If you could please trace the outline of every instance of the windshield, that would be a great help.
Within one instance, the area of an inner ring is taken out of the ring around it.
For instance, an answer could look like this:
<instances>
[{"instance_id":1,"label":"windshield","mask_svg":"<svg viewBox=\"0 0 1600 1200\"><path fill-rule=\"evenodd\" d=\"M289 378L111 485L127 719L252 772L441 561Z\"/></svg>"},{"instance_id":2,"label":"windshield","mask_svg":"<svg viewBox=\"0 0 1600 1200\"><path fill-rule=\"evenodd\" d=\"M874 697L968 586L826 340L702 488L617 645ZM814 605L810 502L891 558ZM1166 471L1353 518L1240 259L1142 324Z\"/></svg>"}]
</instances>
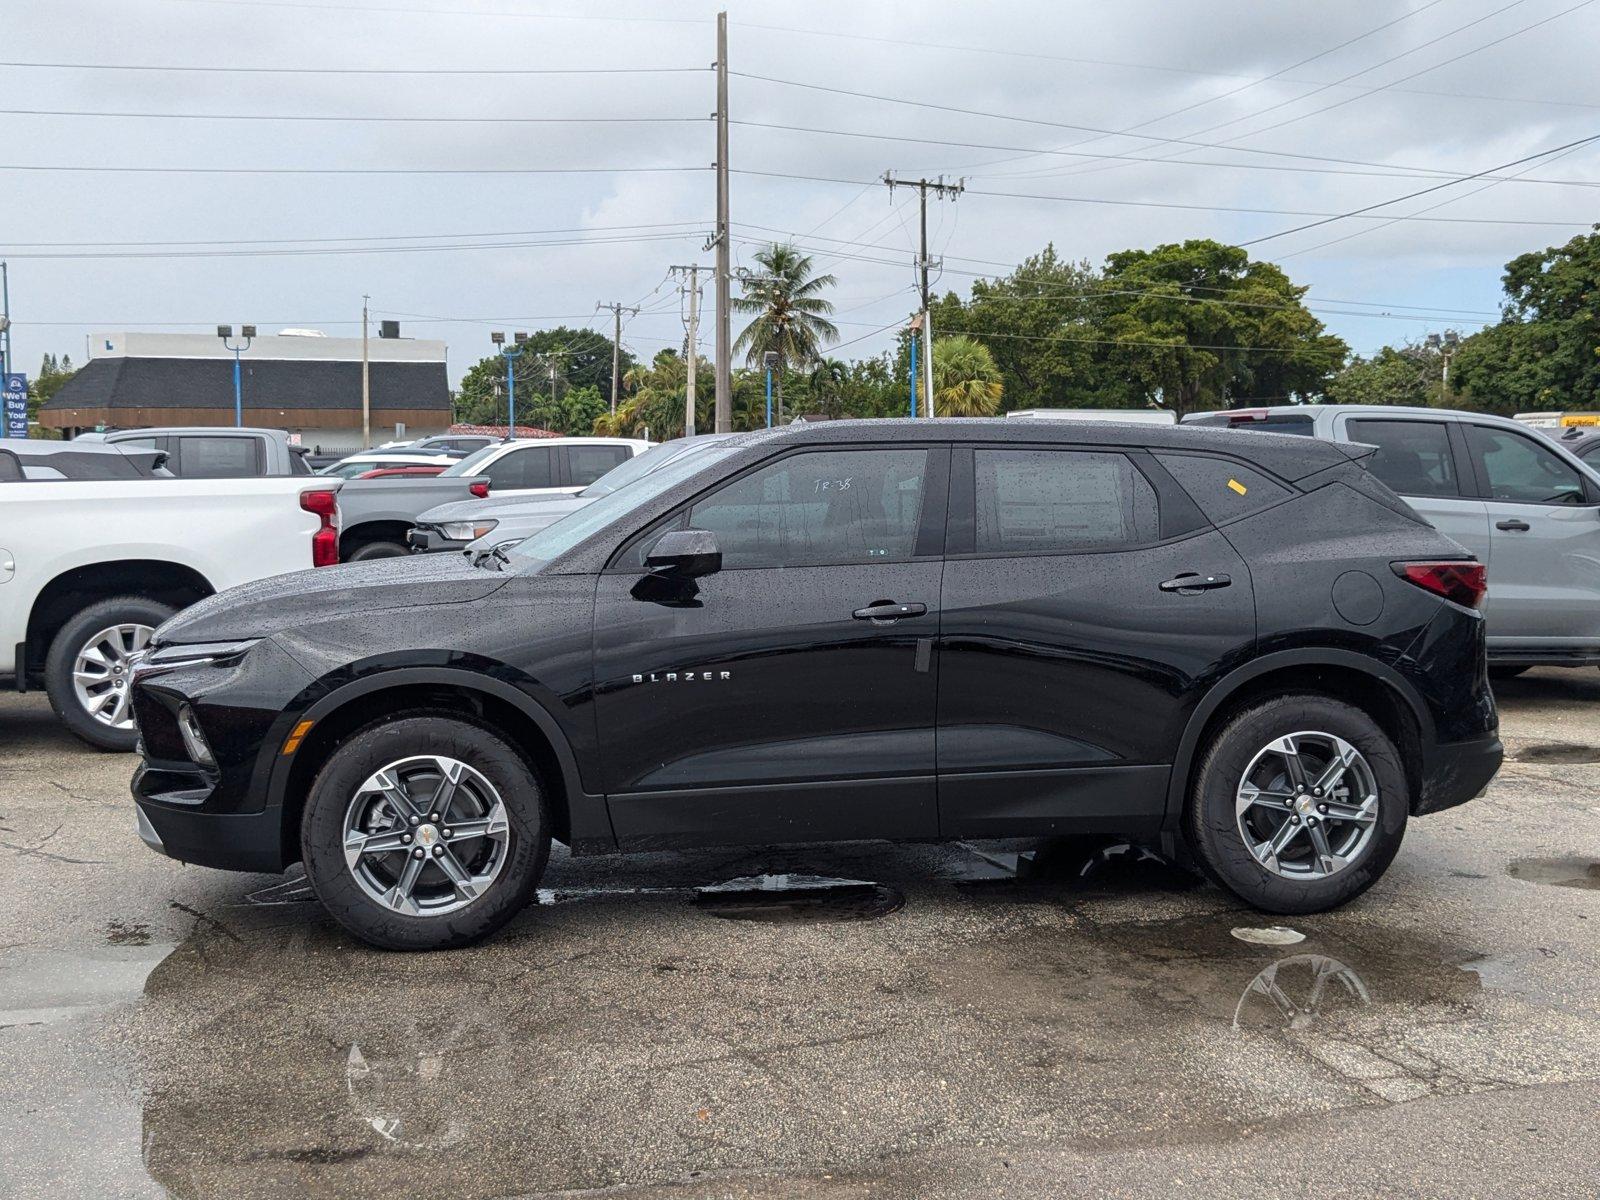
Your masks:
<instances>
[{"instance_id":1,"label":"windshield","mask_svg":"<svg viewBox=\"0 0 1600 1200\"><path fill-rule=\"evenodd\" d=\"M474 475L482 473L480 469L485 460L499 450L501 443L493 443L475 451L446 469L441 475L448 476Z\"/></svg>"},{"instance_id":2,"label":"windshield","mask_svg":"<svg viewBox=\"0 0 1600 1200\"><path fill-rule=\"evenodd\" d=\"M602 476L578 494L585 499L593 499L608 495L639 478L659 469L680 456L702 450L716 444L721 439L708 436L702 439L679 439L654 446L627 460Z\"/></svg>"},{"instance_id":3,"label":"windshield","mask_svg":"<svg viewBox=\"0 0 1600 1200\"><path fill-rule=\"evenodd\" d=\"M665 465L571 513L520 542L509 551L515 559L549 561L568 551L587 538L686 479L724 459L734 452L735 446L711 445L705 453L679 454Z\"/></svg>"}]
</instances>

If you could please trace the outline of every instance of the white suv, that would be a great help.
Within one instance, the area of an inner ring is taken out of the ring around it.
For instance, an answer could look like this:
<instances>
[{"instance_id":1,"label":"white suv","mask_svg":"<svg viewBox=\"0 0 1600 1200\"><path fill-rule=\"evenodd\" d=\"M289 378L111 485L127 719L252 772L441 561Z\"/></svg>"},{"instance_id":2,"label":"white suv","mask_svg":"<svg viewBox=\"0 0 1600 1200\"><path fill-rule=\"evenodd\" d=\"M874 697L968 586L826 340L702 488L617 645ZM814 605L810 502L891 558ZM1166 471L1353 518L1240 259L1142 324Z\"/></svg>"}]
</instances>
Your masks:
<instances>
[{"instance_id":1,"label":"white suv","mask_svg":"<svg viewBox=\"0 0 1600 1200\"><path fill-rule=\"evenodd\" d=\"M545 494L555 495L576 493L625 461L651 447L645 440L601 437L564 437L556 438L510 440L494 443L465 457L443 472L441 477L481 477L489 479L492 495Z\"/></svg>"}]
</instances>

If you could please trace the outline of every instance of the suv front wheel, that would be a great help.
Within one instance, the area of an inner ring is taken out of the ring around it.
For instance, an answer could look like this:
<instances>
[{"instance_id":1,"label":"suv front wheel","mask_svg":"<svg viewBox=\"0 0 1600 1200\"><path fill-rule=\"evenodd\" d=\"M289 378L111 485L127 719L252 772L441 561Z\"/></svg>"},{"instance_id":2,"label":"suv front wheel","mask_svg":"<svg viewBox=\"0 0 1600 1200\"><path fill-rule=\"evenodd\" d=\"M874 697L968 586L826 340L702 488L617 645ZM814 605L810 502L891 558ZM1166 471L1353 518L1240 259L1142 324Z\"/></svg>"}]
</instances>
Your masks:
<instances>
[{"instance_id":1,"label":"suv front wheel","mask_svg":"<svg viewBox=\"0 0 1600 1200\"><path fill-rule=\"evenodd\" d=\"M1381 728L1362 710L1326 696L1304 694L1279 696L1238 713L1217 732L1203 753L1186 814L1186 829L1202 865L1219 884L1256 908L1275 913L1309 913L1333 908L1361 894L1384 873L1400 847L1409 809L1409 792L1396 748Z\"/></svg>"},{"instance_id":2,"label":"suv front wheel","mask_svg":"<svg viewBox=\"0 0 1600 1200\"><path fill-rule=\"evenodd\" d=\"M544 793L528 763L495 732L452 716L410 715L369 727L339 745L319 771L307 800L300 833L306 874L319 899L338 923L369 944L388 949L443 949L469 944L490 935L515 916L533 897L549 853L550 827Z\"/></svg>"}]
</instances>

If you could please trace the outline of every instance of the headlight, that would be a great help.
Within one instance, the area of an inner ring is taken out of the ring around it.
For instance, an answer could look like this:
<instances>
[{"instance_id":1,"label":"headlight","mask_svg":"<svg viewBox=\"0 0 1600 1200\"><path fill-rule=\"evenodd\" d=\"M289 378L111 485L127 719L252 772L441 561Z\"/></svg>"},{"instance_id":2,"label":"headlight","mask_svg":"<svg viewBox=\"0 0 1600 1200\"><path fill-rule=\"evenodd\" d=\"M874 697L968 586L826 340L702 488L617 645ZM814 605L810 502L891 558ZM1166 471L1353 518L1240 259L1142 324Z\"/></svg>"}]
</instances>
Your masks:
<instances>
[{"instance_id":1,"label":"headlight","mask_svg":"<svg viewBox=\"0 0 1600 1200\"><path fill-rule=\"evenodd\" d=\"M243 656L260 639L250 639L240 641L228 642L183 644L169 644L147 652L140 659L141 665L154 666L170 666L208 664L229 665Z\"/></svg>"},{"instance_id":2,"label":"headlight","mask_svg":"<svg viewBox=\"0 0 1600 1200\"><path fill-rule=\"evenodd\" d=\"M471 541L484 536L495 528L500 523L496 520L481 520L479 521L465 521L444 523L440 528L445 537L454 541Z\"/></svg>"},{"instance_id":3,"label":"headlight","mask_svg":"<svg viewBox=\"0 0 1600 1200\"><path fill-rule=\"evenodd\" d=\"M177 723L183 743L191 759L203 767L216 768L216 761L191 706L185 703L180 705L177 714Z\"/></svg>"}]
</instances>

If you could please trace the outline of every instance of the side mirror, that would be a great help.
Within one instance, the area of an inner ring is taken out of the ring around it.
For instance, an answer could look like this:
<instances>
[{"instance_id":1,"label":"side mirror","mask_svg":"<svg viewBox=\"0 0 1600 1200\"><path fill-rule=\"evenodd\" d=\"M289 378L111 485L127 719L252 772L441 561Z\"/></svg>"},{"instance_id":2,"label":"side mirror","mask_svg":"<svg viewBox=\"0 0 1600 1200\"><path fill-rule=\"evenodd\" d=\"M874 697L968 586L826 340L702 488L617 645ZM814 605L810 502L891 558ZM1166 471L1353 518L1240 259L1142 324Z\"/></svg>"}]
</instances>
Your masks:
<instances>
[{"instance_id":1,"label":"side mirror","mask_svg":"<svg viewBox=\"0 0 1600 1200\"><path fill-rule=\"evenodd\" d=\"M647 568L652 575L662 578L684 580L702 577L720 571L722 563L722 557L714 534L704 530L687 529L668 532L661 537L648 553L646 560Z\"/></svg>"}]
</instances>

